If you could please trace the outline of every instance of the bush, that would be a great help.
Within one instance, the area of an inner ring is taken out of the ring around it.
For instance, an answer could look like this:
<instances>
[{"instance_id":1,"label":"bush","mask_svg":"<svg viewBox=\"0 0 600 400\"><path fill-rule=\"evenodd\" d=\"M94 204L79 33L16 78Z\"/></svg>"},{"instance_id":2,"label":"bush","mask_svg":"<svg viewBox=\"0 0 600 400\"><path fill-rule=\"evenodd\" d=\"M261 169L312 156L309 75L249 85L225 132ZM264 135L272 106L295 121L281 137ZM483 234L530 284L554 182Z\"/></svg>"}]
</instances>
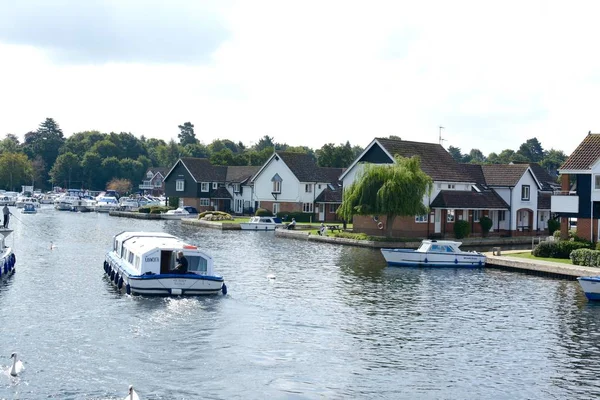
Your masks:
<instances>
[{"instance_id":1,"label":"bush","mask_svg":"<svg viewBox=\"0 0 600 400\"><path fill-rule=\"evenodd\" d=\"M150 214L158 214L169 211L169 210L176 209L172 207L158 206L151 206L150 209Z\"/></svg>"},{"instance_id":2,"label":"bush","mask_svg":"<svg viewBox=\"0 0 600 400\"><path fill-rule=\"evenodd\" d=\"M209 214L211 214L214 216L231 217L231 215L225 212L221 211L204 211L198 215L198 219L202 219L205 216ZM229 218L224 218L227 219L231 219Z\"/></svg>"},{"instance_id":3,"label":"bush","mask_svg":"<svg viewBox=\"0 0 600 400\"><path fill-rule=\"evenodd\" d=\"M578 265L596 267L600 267L600 251L596 250L586 249L579 249L571 251L570 258L574 265Z\"/></svg>"},{"instance_id":4,"label":"bush","mask_svg":"<svg viewBox=\"0 0 600 400\"><path fill-rule=\"evenodd\" d=\"M550 219L549 221L548 219L548 226L549 234L552 235L557 231L559 232L559 237L560 235L560 223L558 220L554 219Z\"/></svg>"},{"instance_id":5,"label":"bush","mask_svg":"<svg viewBox=\"0 0 600 400\"><path fill-rule=\"evenodd\" d=\"M557 230L553 232L553 237L556 239L560 239L561 234L560 230Z\"/></svg>"},{"instance_id":6,"label":"bush","mask_svg":"<svg viewBox=\"0 0 600 400\"><path fill-rule=\"evenodd\" d=\"M273 214L272 212L266 209L262 208L258 208L255 213L256 216L272 216Z\"/></svg>"},{"instance_id":7,"label":"bush","mask_svg":"<svg viewBox=\"0 0 600 400\"><path fill-rule=\"evenodd\" d=\"M358 240L372 240L369 236L364 233L357 233L345 232L341 231L343 232L337 232L333 234L334 237L351 239Z\"/></svg>"},{"instance_id":8,"label":"bush","mask_svg":"<svg viewBox=\"0 0 600 400\"><path fill-rule=\"evenodd\" d=\"M278 217L281 217L283 221L287 222L291 221L292 218L295 218L296 222L304 222L308 223L312 222L316 222L314 219L314 214L310 213L296 212L290 212L286 213L279 213ZM312 221L311 219L312 216Z\"/></svg>"},{"instance_id":9,"label":"bush","mask_svg":"<svg viewBox=\"0 0 600 400\"><path fill-rule=\"evenodd\" d=\"M470 227L468 222L464 220L459 220L454 223L454 232L455 236L457 239L461 239L467 237L470 233Z\"/></svg>"},{"instance_id":10,"label":"bush","mask_svg":"<svg viewBox=\"0 0 600 400\"><path fill-rule=\"evenodd\" d=\"M487 236L489 232L493 225L493 223L492 219L486 216L484 216L480 218L479 223L481 227L483 236Z\"/></svg>"},{"instance_id":11,"label":"bush","mask_svg":"<svg viewBox=\"0 0 600 400\"><path fill-rule=\"evenodd\" d=\"M168 200L168 204L170 207L177 208L179 205L179 197L169 197Z\"/></svg>"},{"instance_id":12,"label":"bush","mask_svg":"<svg viewBox=\"0 0 600 400\"><path fill-rule=\"evenodd\" d=\"M570 241L562 241L554 242L544 241L537 245L532 252L533 255L537 257L556 258L566 259L570 258L571 252L578 249L582 249L589 248L589 244L580 242Z\"/></svg>"}]
</instances>

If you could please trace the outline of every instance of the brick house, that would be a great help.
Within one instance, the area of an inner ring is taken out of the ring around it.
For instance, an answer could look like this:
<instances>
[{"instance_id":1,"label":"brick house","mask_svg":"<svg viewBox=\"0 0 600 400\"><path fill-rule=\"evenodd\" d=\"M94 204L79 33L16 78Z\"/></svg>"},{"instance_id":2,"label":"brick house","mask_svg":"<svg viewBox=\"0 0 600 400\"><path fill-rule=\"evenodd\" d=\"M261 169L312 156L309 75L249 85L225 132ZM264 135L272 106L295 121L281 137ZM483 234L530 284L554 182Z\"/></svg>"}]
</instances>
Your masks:
<instances>
[{"instance_id":1,"label":"brick house","mask_svg":"<svg viewBox=\"0 0 600 400\"><path fill-rule=\"evenodd\" d=\"M164 179L167 172L167 168L159 167L151 167L145 173L143 182L139 185L139 189L143 191L148 194L155 196L160 196L164 194Z\"/></svg>"}]
</instances>

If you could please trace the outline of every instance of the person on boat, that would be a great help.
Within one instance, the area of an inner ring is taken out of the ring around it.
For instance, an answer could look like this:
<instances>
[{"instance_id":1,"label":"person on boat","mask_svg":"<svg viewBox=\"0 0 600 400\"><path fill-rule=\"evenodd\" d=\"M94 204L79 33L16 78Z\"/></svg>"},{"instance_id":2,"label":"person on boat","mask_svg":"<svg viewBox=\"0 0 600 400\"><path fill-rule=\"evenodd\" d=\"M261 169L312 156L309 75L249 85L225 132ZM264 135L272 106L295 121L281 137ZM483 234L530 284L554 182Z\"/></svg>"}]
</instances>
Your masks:
<instances>
[{"instance_id":1,"label":"person on boat","mask_svg":"<svg viewBox=\"0 0 600 400\"><path fill-rule=\"evenodd\" d=\"M182 251L179 251L177 254L178 257L176 259L177 264L175 268L170 272L174 273L185 274L188 272L188 262L184 255Z\"/></svg>"},{"instance_id":2,"label":"person on boat","mask_svg":"<svg viewBox=\"0 0 600 400\"><path fill-rule=\"evenodd\" d=\"M11 217L9 217L11 213L10 212L7 205L5 204L3 208L3 214L4 218L3 221L3 227L4 229L8 229L9 219Z\"/></svg>"},{"instance_id":3,"label":"person on boat","mask_svg":"<svg viewBox=\"0 0 600 400\"><path fill-rule=\"evenodd\" d=\"M287 230L295 229L296 223L295 218L292 218L292 220L289 225L288 223L287 229L289 229Z\"/></svg>"}]
</instances>

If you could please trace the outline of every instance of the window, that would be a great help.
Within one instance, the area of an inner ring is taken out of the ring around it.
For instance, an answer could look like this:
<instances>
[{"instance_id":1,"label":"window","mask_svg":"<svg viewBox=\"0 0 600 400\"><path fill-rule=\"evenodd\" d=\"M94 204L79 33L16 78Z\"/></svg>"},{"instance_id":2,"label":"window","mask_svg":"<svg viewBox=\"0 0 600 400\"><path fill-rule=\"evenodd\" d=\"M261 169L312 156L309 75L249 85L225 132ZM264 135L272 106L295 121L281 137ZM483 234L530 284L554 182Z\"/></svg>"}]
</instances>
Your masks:
<instances>
[{"instance_id":1,"label":"window","mask_svg":"<svg viewBox=\"0 0 600 400\"><path fill-rule=\"evenodd\" d=\"M197 256L186 256L186 258L188 262L188 271L191 272L198 274L206 274L208 262L205 258Z\"/></svg>"},{"instance_id":2,"label":"window","mask_svg":"<svg viewBox=\"0 0 600 400\"><path fill-rule=\"evenodd\" d=\"M212 189L216 189L218 188L218 184L217 182L213 182L212 185Z\"/></svg>"},{"instance_id":3,"label":"window","mask_svg":"<svg viewBox=\"0 0 600 400\"><path fill-rule=\"evenodd\" d=\"M200 206L210 206L210 199L208 198L200 198Z\"/></svg>"},{"instance_id":4,"label":"window","mask_svg":"<svg viewBox=\"0 0 600 400\"><path fill-rule=\"evenodd\" d=\"M280 204L278 203L273 203L273 211L272 209L273 214L278 214L280 211Z\"/></svg>"},{"instance_id":5,"label":"window","mask_svg":"<svg viewBox=\"0 0 600 400\"><path fill-rule=\"evenodd\" d=\"M235 193L239 193L240 191L240 185L239 183L235 183L233 186L233 189Z\"/></svg>"},{"instance_id":6,"label":"window","mask_svg":"<svg viewBox=\"0 0 600 400\"><path fill-rule=\"evenodd\" d=\"M456 210L450 209L448 210L447 211L447 222L452 223L455 221L455 211Z\"/></svg>"},{"instance_id":7,"label":"window","mask_svg":"<svg viewBox=\"0 0 600 400\"><path fill-rule=\"evenodd\" d=\"M522 201L529 201L530 199L530 186L528 185L522 185L521 198Z\"/></svg>"},{"instance_id":8,"label":"window","mask_svg":"<svg viewBox=\"0 0 600 400\"><path fill-rule=\"evenodd\" d=\"M318 184L318 189L321 189L322 185L320 184Z\"/></svg>"},{"instance_id":9,"label":"window","mask_svg":"<svg viewBox=\"0 0 600 400\"><path fill-rule=\"evenodd\" d=\"M273 193L281 193L281 181L273 181Z\"/></svg>"},{"instance_id":10,"label":"window","mask_svg":"<svg viewBox=\"0 0 600 400\"><path fill-rule=\"evenodd\" d=\"M600 175L594 175L594 190L600 190Z\"/></svg>"},{"instance_id":11,"label":"window","mask_svg":"<svg viewBox=\"0 0 600 400\"><path fill-rule=\"evenodd\" d=\"M479 222L481 215L481 210L473 210L473 221L475 222Z\"/></svg>"},{"instance_id":12,"label":"window","mask_svg":"<svg viewBox=\"0 0 600 400\"><path fill-rule=\"evenodd\" d=\"M498 213L498 220L501 221L505 221L506 217L505 212L506 214L505 210L499 210Z\"/></svg>"},{"instance_id":13,"label":"window","mask_svg":"<svg viewBox=\"0 0 600 400\"><path fill-rule=\"evenodd\" d=\"M183 179L179 179L177 180L176 181L176 191L184 191L185 185L185 181Z\"/></svg>"},{"instance_id":14,"label":"window","mask_svg":"<svg viewBox=\"0 0 600 400\"><path fill-rule=\"evenodd\" d=\"M209 183L207 182L201 182L201 192L209 192Z\"/></svg>"},{"instance_id":15,"label":"window","mask_svg":"<svg viewBox=\"0 0 600 400\"><path fill-rule=\"evenodd\" d=\"M312 213L313 211L314 204L312 203L303 203L303 212L308 213Z\"/></svg>"},{"instance_id":16,"label":"window","mask_svg":"<svg viewBox=\"0 0 600 400\"><path fill-rule=\"evenodd\" d=\"M156 181L155 179L154 186L154 187L158 187L157 188L162 186L162 181L159 177Z\"/></svg>"},{"instance_id":17,"label":"window","mask_svg":"<svg viewBox=\"0 0 600 400\"><path fill-rule=\"evenodd\" d=\"M131 265L132 263L133 265L134 255L132 252L128 251L128 261Z\"/></svg>"},{"instance_id":18,"label":"window","mask_svg":"<svg viewBox=\"0 0 600 400\"><path fill-rule=\"evenodd\" d=\"M448 184L447 187L449 189L455 189L455 184Z\"/></svg>"},{"instance_id":19,"label":"window","mask_svg":"<svg viewBox=\"0 0 600 400\"><path fill-rule=\"evenodd\" d=\"M337 204L330 204L329 207L329 212L332 213L336 213L338 206Z\"/></svg>"},{"instance_id":20,"label":"window","mask_svg":"<svg viewBox=\"0 0 600 400\"><path fill-rule=\"evenodd\" d=\"M427 223L427 217L429 217L425 214L426 215L419 215L415 216L415 222L418 223Z\"/></svg>"},{"instance_id":21,"label":"window","mask_svg":"<svg viewBox=\"0 0 600 400\"><path fill-rule=\"evenodd\" d=\"M307 193L311 193L312 191L312 184L305 184L305 192Z\"/></svg>"}]
</instances>

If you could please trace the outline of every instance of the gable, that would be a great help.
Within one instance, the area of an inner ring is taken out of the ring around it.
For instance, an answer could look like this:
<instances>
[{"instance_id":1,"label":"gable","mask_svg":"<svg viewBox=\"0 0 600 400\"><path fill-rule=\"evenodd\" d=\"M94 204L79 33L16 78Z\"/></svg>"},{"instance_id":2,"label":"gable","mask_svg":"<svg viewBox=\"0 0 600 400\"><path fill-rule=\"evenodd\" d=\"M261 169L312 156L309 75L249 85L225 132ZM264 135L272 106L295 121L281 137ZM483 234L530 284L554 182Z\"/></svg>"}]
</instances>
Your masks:
<instances>
[{"instance_id":1,"label":"gable","mask_svg":"<svg viewBox=\"0 0 600 400\"><path fill-rule=\"evenodd\" d=\"M385 164L394 162L388 155L380 146L377 142L372 147L367 150L367 152L360 157L359 162L366 162L376 164Z\"/></svg>"}]
</instances>

